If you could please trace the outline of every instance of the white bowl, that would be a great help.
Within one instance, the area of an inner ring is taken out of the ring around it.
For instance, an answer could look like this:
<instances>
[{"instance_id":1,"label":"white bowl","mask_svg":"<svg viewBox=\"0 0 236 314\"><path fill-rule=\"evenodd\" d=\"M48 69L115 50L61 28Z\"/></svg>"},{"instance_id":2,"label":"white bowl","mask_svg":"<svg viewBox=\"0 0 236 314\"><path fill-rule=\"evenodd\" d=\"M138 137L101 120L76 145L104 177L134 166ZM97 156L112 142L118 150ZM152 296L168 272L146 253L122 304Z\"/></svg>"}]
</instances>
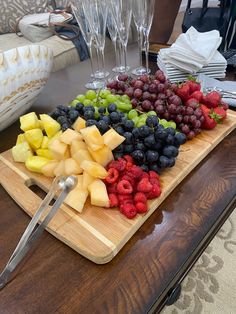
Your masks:
<instances>
[{"instance_id":1,"label":"white bowl","mask_svg":"<svg viewBox=\"0 0 236 314\"><path fill-rule=\"evenodd\" d=\"M15 121L30 108L45 85L49 77L53 63L53 53L51 49L41 45L29 45L27 46L20 47L3 52L0 53L0 111L0 131L4 129Z\"/></svg>"}]
</instances>

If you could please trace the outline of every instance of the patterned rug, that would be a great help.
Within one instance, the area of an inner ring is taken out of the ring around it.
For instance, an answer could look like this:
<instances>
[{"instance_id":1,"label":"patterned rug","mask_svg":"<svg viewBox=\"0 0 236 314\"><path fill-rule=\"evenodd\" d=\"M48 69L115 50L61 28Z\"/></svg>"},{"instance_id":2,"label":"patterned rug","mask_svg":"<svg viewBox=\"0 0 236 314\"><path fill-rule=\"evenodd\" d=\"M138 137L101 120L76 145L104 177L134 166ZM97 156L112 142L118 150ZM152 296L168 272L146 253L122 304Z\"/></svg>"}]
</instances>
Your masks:
<instances>
[{"instance_id":1,"label":"patterned rug","mask_svg":"<svg viewBox=\"0 0 236 314\"><path fill-rule=\"evenodd\" d=\"M231 215L219 231L202 255L182 283L182 290L180 298L173 305L165 307L161 313L162 314L208 314L236 314L236 208Z\"/></svg>"}]
</instances>

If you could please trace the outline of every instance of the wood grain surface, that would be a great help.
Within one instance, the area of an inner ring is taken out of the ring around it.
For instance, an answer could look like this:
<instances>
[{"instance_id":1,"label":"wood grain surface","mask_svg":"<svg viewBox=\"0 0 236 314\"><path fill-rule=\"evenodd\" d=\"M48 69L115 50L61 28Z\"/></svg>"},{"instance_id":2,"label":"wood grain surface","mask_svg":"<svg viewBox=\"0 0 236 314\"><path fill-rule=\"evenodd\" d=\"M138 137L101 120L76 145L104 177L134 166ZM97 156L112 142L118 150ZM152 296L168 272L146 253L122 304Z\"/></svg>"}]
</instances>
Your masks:
<instances>
[{"instance_id":1,"label":"wood grain surface","mask_svg":"<svg viewBox=\"0 0 236 314\"><path fill-rule=\"evenodd\" d=\"M236 127L236 114L229 110L227 119L224 124L218 126L214 130L202 132L199 136L192 140L181 146L179 155L177 159L176 165L172 168L165 170L161 176L162 193L160 197L149 202L149 210L147 214L143 215L137 215L134 220L128 219L116 209L105 209L92 206L88 200L81 215L67 205L62 206L48 226L47 230L60 240L65 243L79 253L97 264L103 264L111 261L125 244L148 218L174 189L211 150ZM28 215L33 216L39 205L42 200L29 187L34 184L38 186L46 192L49 190L52 180L41 175L30 172L25 168L24 164L14 162L10 151L0 154L0 182L6 190L16 202Z\"/></svg>"}]
</instances>

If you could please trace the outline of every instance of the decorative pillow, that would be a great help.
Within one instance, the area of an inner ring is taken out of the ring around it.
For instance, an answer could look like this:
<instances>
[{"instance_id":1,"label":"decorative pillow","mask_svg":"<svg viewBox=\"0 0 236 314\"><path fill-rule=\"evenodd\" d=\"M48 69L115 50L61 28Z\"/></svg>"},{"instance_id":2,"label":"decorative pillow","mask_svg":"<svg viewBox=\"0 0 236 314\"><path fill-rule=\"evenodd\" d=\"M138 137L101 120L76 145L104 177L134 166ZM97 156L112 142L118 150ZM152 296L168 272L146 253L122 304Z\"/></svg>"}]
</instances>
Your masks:
<instances>
[{"instance_id":1,"label":"decorative pillow","mask_svg":"<svg viewBox=\"0 0 236 314\"><path fill-rule=\"evenodd\" d=\"M47 0L37 0L33 1L29 0L0 0L0 34L9 33L15 32L15 27L17 19L24 16L28 14L47 12L50 10L49 1Z\"/></svg>"}]
</instances>

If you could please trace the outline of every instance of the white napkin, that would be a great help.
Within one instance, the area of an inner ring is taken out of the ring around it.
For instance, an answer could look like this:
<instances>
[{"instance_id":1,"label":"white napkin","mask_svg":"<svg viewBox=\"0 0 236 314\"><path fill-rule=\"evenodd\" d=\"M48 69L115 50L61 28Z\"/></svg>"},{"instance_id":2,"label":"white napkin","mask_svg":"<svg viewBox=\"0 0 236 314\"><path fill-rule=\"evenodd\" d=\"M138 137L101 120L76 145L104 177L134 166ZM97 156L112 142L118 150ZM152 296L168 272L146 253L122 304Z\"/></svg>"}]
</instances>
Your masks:
<instances>
[{"instance_id":1,"label":"white napkin","mask_svg":"<svg viewBox=\"0 0 236 314\"><path fill-rule=\"evenodd\" d=\"M174 44L170 47L166 53L166 58L169 63L178 68L189 72L190 73L195 73L210 62L217 50L221 43L222 39L220 36L219 31L215 30L207 32L201 33L197 31L194 27L190 27L187 32L180 35L179 36Z\"/></svg>"}]
</instances>

